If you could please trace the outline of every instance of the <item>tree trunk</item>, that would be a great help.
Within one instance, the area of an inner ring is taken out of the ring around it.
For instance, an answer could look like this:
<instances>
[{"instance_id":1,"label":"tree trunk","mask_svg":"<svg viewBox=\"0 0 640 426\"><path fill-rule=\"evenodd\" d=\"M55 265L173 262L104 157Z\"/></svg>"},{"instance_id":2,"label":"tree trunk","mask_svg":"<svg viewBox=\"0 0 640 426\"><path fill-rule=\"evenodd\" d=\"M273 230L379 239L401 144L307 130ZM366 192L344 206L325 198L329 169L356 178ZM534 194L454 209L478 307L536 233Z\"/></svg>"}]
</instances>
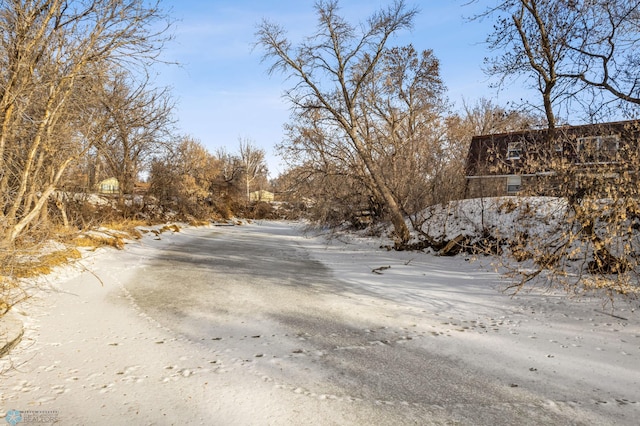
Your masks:
<instances>
[{"instance_id":1,"label":"tree trunk","mask_svg":"<svg viewBox=\"0 0 640 426\"><path fill-rule=\"evenodd\" d=\"M408 228L403 214L393 194L376 168L373 160L358 137L356 130L352 129L350 133L351 138L363 161L376 187L383 199L390 215L391 221L394 227L395 241L396 247L402 247L410 240L410 232Z\"/></svg>"}]
</instances>

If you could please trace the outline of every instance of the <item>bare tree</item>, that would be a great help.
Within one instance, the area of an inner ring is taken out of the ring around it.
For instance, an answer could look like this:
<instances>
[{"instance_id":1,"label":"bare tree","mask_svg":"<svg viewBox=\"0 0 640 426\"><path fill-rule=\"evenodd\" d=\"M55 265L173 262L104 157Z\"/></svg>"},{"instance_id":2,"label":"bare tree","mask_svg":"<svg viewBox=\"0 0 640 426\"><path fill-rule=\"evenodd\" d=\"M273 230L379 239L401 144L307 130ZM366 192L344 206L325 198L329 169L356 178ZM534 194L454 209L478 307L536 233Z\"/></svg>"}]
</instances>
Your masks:
<instances>
[{"instance_id":1,"label":"bare tree","mask_svg":"<svg viewBox=\"0 0 640 426\"><path fill-rule=\"evenodd\" d=\"M357 227L361 215L379 218L382 213L375 198L375 189L362 161L342 139L339 132L332 132L330 128L323 125L322 113L317 110L310 110L298 115L294 123L286 125L288 139L277 146L278 151L291 167L286 180L289 184L286 188L290 198L309 204L310 219L333 226L338 226L349 222Z\"/></svg>"},{"instance_id":2,"label":"bare tree","mask_svg":"<svg viewBox=\"0 0 640 426\"><path fill-rule=\"evenodd\" d=\"M200 142L188 136L184 136L175 141L174 146L167 150L162 157L155 158L152 164L150 176L150 192L157 197L162 207L179 213L183 215L202 219L212 216L215 195L213 192L214 182L221 172L221 161L208 152Z\"/></svg>"},{"instance_id":3,"label":"bare tree","mask_svg":"<svg viewBox=\"0 0 640 426\"><path fill-rule=\"evenodd\" d=\"M539 93L543 112L547 122L547 127L552 131L558 124L557 116L562 106L572 99L574 94L571 81L566 75L570 52L567 41L575 37L576 27L581 15L570 5L575 1L569 0L508 0L499 2L497 6L488 10L482 17L495 16L494 32L488 38L489 47L499 53L496 57L488 59L486 71L489 75L498 77L501 85L511 78L524 77L531 87Z\"/></svg>"},{"instance_id":4,"label":"bare tree","mask_svg":"<svg viewBox=\"0 0 640 426\"><path fill-rule=\"evenodd\" d=\"M478 135L483 135L512 132L543 127L544 123L544 118L538 115L516 107L503 106L495 104L492 100L485 98L480 98L472 104L463 101L462 109L459 114L455 114L450 117L461 121L461 125L467 137Z\"/></svg>"},{"instance_id":5,"label":"bare tree","mask_svg":"<svg viewBox=\"0 0 640 426\"><path fill-rule=\"evenodd\" d=\"M381 59L380 66L364 87L362 99L358 105L366 127L363 131L372 146L372 156L376 161L383 179L392 192L404 214L408 216L420 211L433 202L434 183L448 160L444 143L445 129L443 117L448 105L444 96L445 88L440 77L439 62L430 49L419 53L410 45L386 50Z\"/></svg>"},{"instance_id":6,"label":"bare tree","mask_svg":"<svg viewBox=\"0 0 640 426\"><path fill-rule=\"evenodd\" d=\"M67 167L90 148L83 136L91 132L86 127L95 122L90 81L102 82L106 71L125 62L131 66L135 63L143 65L154 60L162 46L164 27L153 27L162 17L156 5L149 6L141 0L96 0L84 2L69 2L61 0L37 0L25 2L15 0L0 3L0 62L1 66L0 115L0 192L3 197L0 212L0 247L8 247L39 216L50 195L55 191ZM86 128L76 128L79 123Z\"/></svg>"},{"instance_id":7,"label":"bare tree","mask_svg":"<svg viewBox=\"0 0 640 426\"><path fill-rule=\"evenodd\" d=\"M525 77L541 95L541 102L551 132L557 126L558 112L563 111L566 117L570 114L581 114L588 121L620 116L620 105L631 110L631 114L637 114L640 103L640 78L636 72L640 62L640 0L602 0L586 1L564 0L502 0L494 7L487 10L480 18L495 17L494 31L488 38L489 46L499 55L489 60L487 70L490 75L499 76L501 84L509 77Z\"/></svg>"},{"instance_id":8,"label":"bare tree","mask_svg":"<svg viewBox=\"0 0 640 426\"><path fill-rule=\"evenodd\" d=\"M265 160L265 150L256 147L250 140L244 139L239 139L239 158L243 168L246 199L248 203L250 200L251 184L260 179L265 180L268 172Z\"/></svg>"},{"instance_id":9,"label":"bare tree","mask_svg":"<svg viewBox=\"0 0 640 426\"><path fill-rule=\"evenodd\" d=\"M264 59L272 62L269 73L280 71L287 73L295 82L293 89L287 92L286 96L298 111L319 110L324 120L338 132L349 145L346 149L358 157L380 200L389 212L398 243L403 244L409 240L410 234L398 201L384 179L372 153L371 142L363 132L366 127L358 110L364 85L374 72L381 59L390 36L399 31L411 27L417 9L407 8L404 1L398 0L391 6L375 14L360 26L351 25L338 15L338 1L317 1L315 6L319 21L317 31L295 48L287 37L283 28L275 24L265 21L257 28L258 45L266 50Z\"/></svg>"},{"instance_id":10,"label":"bare tree","mask_svg":"<svg viewBox=\"0 0 640 426\"><path fill-rule=\"evenodd\" d=\"M579 81L589 88L605 92L624 103L640 106L640 77L637 72L640 62L640 0L596 0L587 2L573 2L568 6L580 17L575 25L574 37L565 41L569 49L572 67L567 73L568 76Z\"/></svg>"},{"instance_id":11,"label":"bare tree","mask_svg":"<svg viewBox=\"0 0 640 426\"><path fill-rule=\"evenodd\" d=\"M172 112L174 105L167 88L153 88L148 78L138 82L130 73L120 70L103 85L99 96L102 108L101 123L93 136L102 158L106 160L107 172L119 180L120 194L131 194L143 166L169 139L173 126Z\"/></svg>"},{"instance_id":12,"label":"bare tree","mask_svg":"<svg viewBox=\"0 0 640 426\"><path fill-rule=\"evenodd\" d=\"M216 150L215 156L220 163L220 171L214 183L214 190L217 198L221 198L226 202L227 206L226 210L230 212L233 210L232 205L238 203L241 198L244 201L246 194L246 188L242 180L244 168L240 159L237 155L232 154L223 147Z\"/></svg>"},{"instance_id":13,"label":"bare tree","mask_svg":"<svg viewBox=\"0 0 640 426\"><path fill-rule=\"evenodd\" d=\"M360 119L359 130L366 142L367 154L374 160L376 171L394 197L403 215L408 218L434 201L434 185L447 160L443 147L444 125L443 114L447 106L442 82L439 73L439 62L430 50L419 53L411 46L385 49L378 65L362 86L361 96L357 100L356 111ZM316 205L313 211L333 224L348 222L356 226L389 217L384 200L367 170L366 165L352 145L344 142L343 133L328 124L332 121L317 110L308 110L297 116L294 124L289 125L289 139L278 147L289 163L298 165L297 173L306 172L304 192L324 201L328 208L323 209ZM310 188L311 182L319 188Z\"/></svg>"}]
</instances>

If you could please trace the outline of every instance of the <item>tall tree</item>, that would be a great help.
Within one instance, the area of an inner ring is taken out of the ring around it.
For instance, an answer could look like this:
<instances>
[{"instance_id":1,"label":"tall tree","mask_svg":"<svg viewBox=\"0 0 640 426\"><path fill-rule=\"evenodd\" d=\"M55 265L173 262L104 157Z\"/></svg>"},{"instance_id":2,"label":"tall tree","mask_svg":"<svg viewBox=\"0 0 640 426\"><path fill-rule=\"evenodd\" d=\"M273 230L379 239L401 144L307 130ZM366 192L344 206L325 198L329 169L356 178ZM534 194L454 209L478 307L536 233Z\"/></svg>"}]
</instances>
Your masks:
<instances>
[{"instance_id":1,"label":"tall tree","mask_svg":"<svg viewBox=\"0 0 640 426\"><path fill-rule=\"evenodd\" d=\"M169 139L173 126L172 112L174 105L167 88L153 88L148 78L140 81L124 70L118 70L102 87L99 97L101 105L101 126L97 128L94 141L106 163L109 174L119 180L121 194L131 194L143 166Z\"/></svg>"},{"instance_id":2,"label":"tall tree","mask_svg":"<svg viewBox=\"0 0 640 426\"><path fill-rule=\"evenodd\" d=\"M431 50L417 52L412 45L395 47L385 51L377 68L365 86L358 107L366 127L363 131L370 143L372 154L385 182L389 187L405 215L412 215L433 202L434 184L447 161L447 154L444 144L445 127L443 118L448 106L444 96L445 87L441 80L439 62Z\"/></svg>"},{"instance_id":3,"label":"tall tree","mask_svg":"<svg viewBox=\"0 0 640 426\"><path fill-rule=\"evenodd\" d=\"M510 78L524 77L532 87L539 93L543 112L547 122L547 126L552 132L558 123L558 115L561 104L571 98L570 81L566 79L565 70L570 51L566 41L574 37L575 30L579 15L570 5L574 0L508 0L499 2L497 6L488 10L484 16L496 15L493 33L488 38L489 48L498 52L497 56L487 60L487 71L490 75L499 77L501 83Z\"/></svg>"},{"instance_id":4,"label":"tall tree","mask_svg":"<svg viewBox=\"0 0 640 426\"><path fill-rule=\"evenodd\" d=\"M56 189L67 167L90 147L83 135L90 133L88 127L95 122L95 108L91 83L102 83L107 71L124 63L145 65L154 60L162 46L164 27L155 26L162 17L156 4L150 6L143 0L98 0L75 2L60 0L43 0L23 1L13 0L0 3L0 186L2 197L0 212L0 247L7 247L38 217L49 197Z\"/></svg>"},{"instance_id":5,"label":"tall tree","mask_svg":"<svg viewBox=\"0 0 640 426\"><path fill-rule=\"evenodd\" d=\"M165 150L164 156L156 157L152 163L150 177L150 192L158 198L161 206L178 212L184 215L205 218L211 215L213 202L213 184L221 169L220 161L210 154L200 142L188 136L184 136L174 141L173 146Z\"/></svg>"},{"instance_id":6,"label":"tall tree","mask_svg":"<svg viewBox=\"0 0 640 426\"><path fill-rule=\"evenodd\" d=\"M448 104L444 96L445 89L440 78L438 61L430 50L419 53L410 45L385 50L378 66L363 85L361 95L357 100L357 113L360 118L359 131L365 138L367 152L374 161L378 172L396 200L404 216L409 217L434 201L434 185L448 159L443 149L444 123L443 117ZM294 164L298 165L297 173L306 172L311 180L304 180L319 186L316 191L307 192L321 198L329 205L326 212L316 208L321 217L336 223L349 222L357 226L361 224L363 215L369 220L378 220L387 216L383 200L361 158L350 144L346 144L342 135L318 110L311 110L297 116L294 124L288 126L290 139L279 146L282 153Z\"/></svg>"},{"instance_id":7,"label":"tall tree","mask_svg":"<svg viewBox=\"0 0 640 426\"><path fill-rule=\"evenodd\" d=\"M243 200L246 195L246 188L242 181L244 169L242 162L238 156L230 153L223 147L216 150L215 156L220 163L220 172L214 184L215 191L218 197L225 199L228 203L237 202L241 199Z\"/></svg>"},{"instance_id":8,"label":"tall tree","mask_svg":"<svg viewBox=\"0 0 640 426\"><path fill-rule=\"evenodd\" d=\"M280 71L287 73L297 83L285 95L299 112L318 110L324 119L343 135L348 144L347 150L358 158L380 201L389 212L394 228L397 242L402 245L409 240L410 234L401 208L390 187L385 181L372 153L371 141L363 131L366 127L358 109L364 87L379 64L391 35L411 26L417 10L406 6L403 0L395 1L393 5L376 13L360 26L352 25L339 16L338 1L317 1L315 7L319 21L317 31L295 48L287 37L283 28L266 20L257 28L258 45L265 49L265 60L273 62L269 73Z\"/></svg>"},{"instance_id":9,"label":"tall tree","mask_svg":"<svg viewBox=\"0 0 640 426\"><path fill-rule=\"evenodd\" d=\"M256 147L250 140L244 139L240 139L239 144L239 158L243 168L246 199L249 203L252 183L261 178L265 180L268 172L265 160L265 150Z\"/></svg>"},{"instance_id":10,"label":"tall tree","mask_svg":"<svg viewBox=\"0 0 640 426\"><path fill-rule=\"evenodd\" d=\"M345 144L340 132L336 132L324 124L319 110L311 110L297 116L293 123L286 125L288 138L278 146L279 152L291 167L286 181L291 185L285 189L299 200L312 200L312 207L309 211L311 219L334 226L350 223L356 225L362 213L367 212L377 218L381 216L375 189L362 161L349 144Z\"/></svg>"},{"instance_id":11,"label":"tall tree","mask_svg":"<svg viewBox=\"0 0 640 426\"><path fill-rule=\"evenodd\" d=\"M640 64L640 0L501 0L478 17L495 17L494 31L488 36L489 47L499 54L489 59L487 70L490 75L499 77L501 83L510 78L524 77L541 95L540 101L552 135L561 111L565 117L579 115L588 121L620 116L619 105L634 108L636 115L640 104L640 79L636 70ZM614 108L608 108L613 102Z\"/></svg>"}]
</instances>

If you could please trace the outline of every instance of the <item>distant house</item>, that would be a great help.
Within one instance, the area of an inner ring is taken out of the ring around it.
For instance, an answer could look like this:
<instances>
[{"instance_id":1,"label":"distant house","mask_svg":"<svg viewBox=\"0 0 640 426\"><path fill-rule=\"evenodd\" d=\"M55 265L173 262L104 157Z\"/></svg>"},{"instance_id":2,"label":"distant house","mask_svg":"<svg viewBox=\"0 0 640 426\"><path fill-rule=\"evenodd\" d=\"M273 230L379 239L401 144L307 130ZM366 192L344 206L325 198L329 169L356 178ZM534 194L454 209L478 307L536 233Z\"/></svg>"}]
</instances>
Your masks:
<instances>
[{"instance_id":1,"label":"distant house","mask_svg":"<svg viewBox=\"0 0 640 426\"><path fill-rule=\"evenodd\" d=\"M117 194L119 191L119 181L114 177L103 180L96 184L96 189L98 193L103 194Z\"/></svg>"},{"instance_id":2,"label":"distant house","mask_svg":"<svg viewBox=\"0 0 640 426\"><path fill-rule=\"evenodd\" d=\"M559 164L589 173L597 173L603 170L628 169L630 158L637 158L640 147L640 120L575 126L565 126L554 129L553 134L547 129L474 136L471 142L465 168L466 180L465 196L468 198L516 195L526 190L535 188L539 195L553 195L555 167Z\"/></svg>"},{"instance_id":3,"label":"distant house","mask_svg":"<svg viewBox=\"0 0 640 426\"><path fill-rule=\"evenodd\" d=\"M275 197L273 193L265 190L258 190L260 191L255 191L250 193L250 201L254 202L259 201L269 202L273 202Z\"/></svg>"}]
</instances>

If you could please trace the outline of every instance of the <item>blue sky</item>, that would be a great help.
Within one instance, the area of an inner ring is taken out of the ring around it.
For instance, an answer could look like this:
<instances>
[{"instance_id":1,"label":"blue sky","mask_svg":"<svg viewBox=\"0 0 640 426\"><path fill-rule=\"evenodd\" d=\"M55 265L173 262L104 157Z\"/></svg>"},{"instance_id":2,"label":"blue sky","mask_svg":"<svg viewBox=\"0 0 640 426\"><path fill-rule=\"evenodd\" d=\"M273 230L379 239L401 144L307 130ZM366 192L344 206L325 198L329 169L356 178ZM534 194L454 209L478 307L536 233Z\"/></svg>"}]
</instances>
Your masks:
<instances>
[{"instance_id":1,"label":"blue sky","mask_svg":"<svg viewBox=\"0 0 640 426\"><path fill-rule=\"evenodd\" d=\"M266 151L271 176L275 177L287 168L277 157L273 147L283 139L283 125L289 120L289 107L282 98L282 94L292 83L280 75L268 76L267 71L268 65L261 62L261 53L254 48L256 27L264 19L279 23L287 29L292 39L311 34L315 28L316 18L312 0L162 0L161 5L175 20L173 31L175 39L168 44L164 56L166 60L179 62L179 66L158 66L158 84L171 86L178 103L177 112L179 133L194 137L213 153L222 146L230 153L238 152L239 138L249 140ZM448 89L448 98L459 106L463 99L471 103L483 96L497 99L498 103L505 104L514 91L497 94L482 71L483 58L490 54L483 43L491 27L491 22L469 22L466 18L479 10L477 5L464 6L469 0L407 0L408 6L416 5L421 11L415 21L413 30L401 33L391 41L391 45L413 44L417 50L432 49L441 62L441 75ZM363 21L373 12L392 1L366 0L342 0L340 4L343 16L353 23Z\"/></svg>"}]
</instances>

